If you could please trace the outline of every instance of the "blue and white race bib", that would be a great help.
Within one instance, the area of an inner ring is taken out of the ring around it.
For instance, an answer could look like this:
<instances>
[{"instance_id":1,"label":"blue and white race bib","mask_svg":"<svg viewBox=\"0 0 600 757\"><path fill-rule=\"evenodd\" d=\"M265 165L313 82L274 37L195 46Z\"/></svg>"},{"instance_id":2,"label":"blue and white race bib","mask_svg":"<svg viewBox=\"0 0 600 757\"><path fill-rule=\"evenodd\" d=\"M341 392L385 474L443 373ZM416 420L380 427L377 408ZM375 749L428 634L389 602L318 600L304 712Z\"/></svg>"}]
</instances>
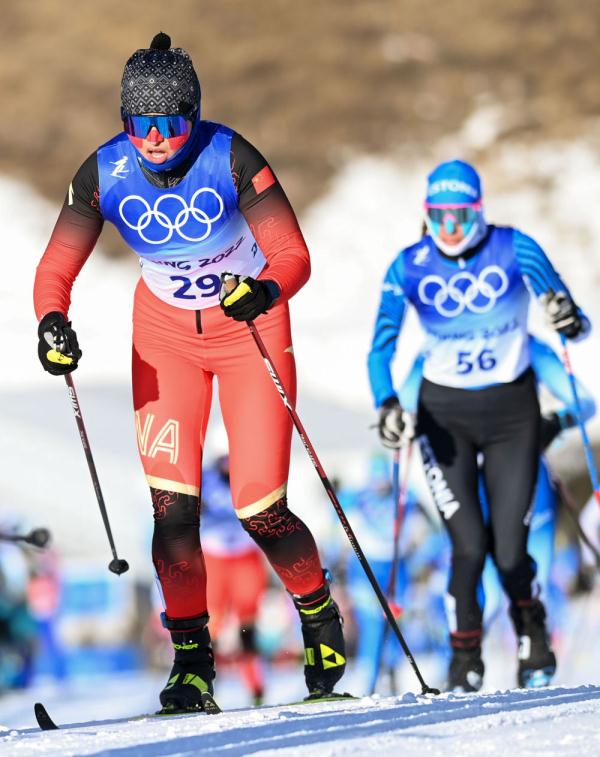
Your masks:
<instances>
[{"instance_id":1,"label":"blue and white race bib","mask_svg":"<svg viewBox=\"0 0 600 757\"><path fill-rule=\"evenodd\" d=\"M403 254L404 293L416 309L427 336L423 374L428 380L441 385L463 388L475 388L512 381L526 369L530 362L527 335L529 295L513 252L512 229L493 227L481 251L462 264L448 260L439 254L429 236Z\"/></svg>"},{"instance_id":2,"label":"blue and white race bib","mask_svg":"<svg viewBox=\"0 0 600 757\"><path fill-rule=\"evenodd\" d=\"M181 308L196 310L218 305L219 300L220 274L225 270L241 275L257 276L265 266L266 260L238 206L238 199L231 175L230 160L231 130L224 126L202 121L205 146L187 174L177 186L162 190L149 182L138 163L137 152L124 132L97 150L100 187L100 207L103 217L114 224L130 247L140 256L143 278L153 293L165 302Z\"/></svg>"}]
</instances>

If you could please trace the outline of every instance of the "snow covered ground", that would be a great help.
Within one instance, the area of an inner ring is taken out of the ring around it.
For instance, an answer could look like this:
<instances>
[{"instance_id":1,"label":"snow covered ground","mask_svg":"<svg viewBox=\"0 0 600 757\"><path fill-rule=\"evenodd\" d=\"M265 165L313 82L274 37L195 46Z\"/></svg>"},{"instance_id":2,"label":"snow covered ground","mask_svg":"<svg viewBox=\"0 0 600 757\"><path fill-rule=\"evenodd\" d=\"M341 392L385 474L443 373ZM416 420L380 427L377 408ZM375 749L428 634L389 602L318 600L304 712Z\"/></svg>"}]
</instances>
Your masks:
<instances>
[{"instance_id":1,"label":"snow covered ground","mask_svg":"<svg viewBox=\"0 0 600 757\"><path fill-rule=\"evenodd\" d=\"M514 685L516 665L515 642L505 643L497 623L483 643L486 671L484 692L475 696L442 695L433 699L419 697L420 688L410 667L404 661L399 674L401 696L391 697L382 694L330 705L274 706L301 699L305 694L300 667L280 669L267 673L266 707L247 711L247 695L233 669L217 675L216 699L227 712L219 717L198 716L165 720L122 720L153 712L158 706L157 694L164 684L166 673L132 673L72 680L61 686L43 682L31 690L10 694L0 700L0 755L135 755L142 757L197 754L206 751L229 755L266 754L329 755L361 754L444 755L570 755L600 755L600 658L594 653L600 633L600 586L593 593L572 601L561 638L557 640L558 668L554 687L538 691L508 690ZM34 722L33 702L42 701L57 724L77 724L56 732L41 733ZM429 686L442 686L439 664L419 654L416 660ZM339 688L361 695L360 674L351 664Z\"/></svg>"},{"instance_id":2,"label":"snow covered ground","mask_svg":"<svg viewBox=\"0 0 600 757\"><path fill-rule=\"evenodd\" d=\"M83 708L72 706L65 725L59 731L41 732L35 728L13 729L0 733L0 755L86 755L156 757L194 755L205 753L231 755L328 755L400 754L404 756L495 755L514 753L521 755L600 755L600 686L583 686L573 688L553 687L545 690L497 692L490 694L423 697L410 693L397 697L365 697L356 701L306 705L287 705L229 712L214 716L197 715L165 719L147 718L99 723L83 715Z\"/></svg>"}]
</instances>

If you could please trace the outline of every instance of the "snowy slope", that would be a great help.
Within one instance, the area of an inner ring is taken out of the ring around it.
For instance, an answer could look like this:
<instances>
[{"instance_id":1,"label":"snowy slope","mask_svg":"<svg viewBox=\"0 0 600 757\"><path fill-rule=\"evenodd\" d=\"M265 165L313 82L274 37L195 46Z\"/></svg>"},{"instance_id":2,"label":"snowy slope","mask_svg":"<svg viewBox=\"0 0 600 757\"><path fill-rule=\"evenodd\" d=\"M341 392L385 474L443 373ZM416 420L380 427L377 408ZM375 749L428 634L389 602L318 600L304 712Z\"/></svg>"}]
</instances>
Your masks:
<instances>
[{"instance_id":1,"label":"snowy slope","mask_svg":"<svg viewBox=\"0 0 600 757\"><path fill-rule=\"evenodd\" d=\"M140 757L184 756L204 753L233 755L296 755L387 754L447 756L452 754L471 755L517 753L521 755L600 755L600 686L583 686L576 688L553 688L537 691L515 691L461 696L448 694L434 698L418 697L410 693L394 698L366 697L356 701L309 705L291 705L230 712L215 716L196 715L165 720L145 719L126 722L94 723L74 706L71 720L76 722L57 731L41 733L34 728L8 731L0 735L0 754L13 755L136 755Z\"/></svg>"}]
</instances>

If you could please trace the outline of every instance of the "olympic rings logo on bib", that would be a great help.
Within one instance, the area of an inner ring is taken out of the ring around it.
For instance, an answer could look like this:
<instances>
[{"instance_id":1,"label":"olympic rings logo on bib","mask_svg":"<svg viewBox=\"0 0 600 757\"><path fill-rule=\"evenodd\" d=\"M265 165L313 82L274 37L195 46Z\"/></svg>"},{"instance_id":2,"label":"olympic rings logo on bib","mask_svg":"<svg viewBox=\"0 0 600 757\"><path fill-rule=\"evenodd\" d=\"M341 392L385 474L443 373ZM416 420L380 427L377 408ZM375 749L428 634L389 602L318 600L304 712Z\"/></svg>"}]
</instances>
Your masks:
<instances>
[{"instance_id":1,"label":"olympic rings logo on bib","mask_svg":"<svg viewBox=\"0 0 600 757\"><path fill-rule=\"evenodd\" d=\"M213 224L222 216L224 209L224 202L220 195L212 188L205 187L197 190L192 196L189 207L184 198L174 194L165 194L157 198L152 209L146 199L138 195L130 195L124 198L119 205L119 214L124 223L131 229L137 232L142 240L148 244L156 245L168 242L175 233L182 239L189 242L201 242L210 236ZM217 203L216 212L211 216L207 211L195 206L197 198L204 194L213 195ZM127 203L141 203L144 209L135 222L125 216L125 208ZM170 200L182 206L173 219L164 209L164 203ZM153 239L148 236L146 231L154 219L155 223L150 227L159 232L160 238ZM190 217L200 226L201 234L197 236L192 236L194 229L184 228L188 225L193 226Z\"/></svg>"},{"instance_id":2,"label":"olympic rings logo on bib","mask_svg":"<svg viewBox=\"0 0 600 757\"><path fill-rule=\"evenodd\" d=\"M428 275L421 280L418 287L418 294L421 301L427 305L433 305L438 313L444 317L449 318L459 315L466 309L477 314L490 311L494 306L499 298L508 290L509 280L504 270L497 265L491 265L484 268L478 276L466 271L461 271L455 274L447 281L439 275Z\"/></svg>"}]
</instances>

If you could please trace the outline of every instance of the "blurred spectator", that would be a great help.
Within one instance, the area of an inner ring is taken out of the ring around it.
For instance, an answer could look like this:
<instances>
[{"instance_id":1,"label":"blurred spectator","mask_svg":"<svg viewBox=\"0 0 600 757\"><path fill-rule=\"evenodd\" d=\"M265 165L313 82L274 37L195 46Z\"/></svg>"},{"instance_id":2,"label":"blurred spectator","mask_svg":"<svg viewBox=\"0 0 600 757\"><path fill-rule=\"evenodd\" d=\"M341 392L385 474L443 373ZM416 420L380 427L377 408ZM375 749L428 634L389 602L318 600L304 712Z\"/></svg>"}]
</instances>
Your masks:
<instances>
[{"instance_id":1,"label":"blurred spectator","mask_svg":"<svg viewBox=\"0 0 600 757\"><path fill-rule=\"evenodd\" d=\"M65 650L57 628L60 615L60 608L62 590L59 559L57 553L51 549L36 556L35 562L27 589L27 596L31 615L36 625L36 655L39 661L39 667L44 673L48 673L58 680L63 680L67 674Z\"/></svg>"},{"instance_id":2,"label":"blurred spectator","mask_svg":"<svg viewBox=\"0 0 600 757\"><path fill-rule=\"evenodd\" d=\"M220 642L227 621L232 619L238 624L239 648L236 658L242 677L255 705L261 703L264 695L264 677L257 647L257 631L256 626L259 609L267 586L267 572L264 559L261 552L254 542L242 528L233 506L229 484L229 455L221 455L211 467L203 471L201 524L202 542L208 579L207 586L207 601L210 618L209 625L217 656L223 652Z\"/></svg>"},{"instance_id":3,"label":"blurred spectator","mask_svg":"<svg viewBox=\"0 0 600 757\"><path fill-rule=\"evenodd\" d=\"M21 546L16 543L1 538L13 536L19 532L21 524L9 514L3 512L0 517L0 693L13 688L22 688L30 683L32 675L32 667L35 639L35 625L27 603L27 592L29 576L29 566L27 558Z\"/></svg>"}]
</instances>

